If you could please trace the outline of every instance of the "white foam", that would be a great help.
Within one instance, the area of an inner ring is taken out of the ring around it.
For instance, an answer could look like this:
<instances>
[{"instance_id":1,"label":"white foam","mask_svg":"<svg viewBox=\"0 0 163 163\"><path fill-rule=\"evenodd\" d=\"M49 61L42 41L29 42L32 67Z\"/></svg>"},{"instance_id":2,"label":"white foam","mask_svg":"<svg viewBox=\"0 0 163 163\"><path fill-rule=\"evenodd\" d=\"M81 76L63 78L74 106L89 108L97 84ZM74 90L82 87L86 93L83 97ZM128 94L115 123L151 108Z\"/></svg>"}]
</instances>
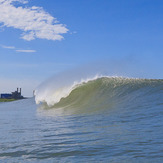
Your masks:
<instances>
[{"instance_id":1,"label":"white foam","mask_svg":"<svg viewBox=\"0 0 163 163\"><path fill-rule=\"evenodd\" d=\"M38 104L42 102L46 102L49 106L51 106L57 103L63 98L67 97L71 92L75 88L83 83L87 83L88 81L95 80L104 76L100 75L96 75L93 77L83 79L85 78L83 78L79 80L75 80L71 82L66 82L61 81L62 84L60 84L56 83L55 78L51 79L50 84L48 80L48 82L46 82L39 87L35 92L35 98L36 104ZM65 79L66 81L66 78Z\"/></svg>"}]
</instances>

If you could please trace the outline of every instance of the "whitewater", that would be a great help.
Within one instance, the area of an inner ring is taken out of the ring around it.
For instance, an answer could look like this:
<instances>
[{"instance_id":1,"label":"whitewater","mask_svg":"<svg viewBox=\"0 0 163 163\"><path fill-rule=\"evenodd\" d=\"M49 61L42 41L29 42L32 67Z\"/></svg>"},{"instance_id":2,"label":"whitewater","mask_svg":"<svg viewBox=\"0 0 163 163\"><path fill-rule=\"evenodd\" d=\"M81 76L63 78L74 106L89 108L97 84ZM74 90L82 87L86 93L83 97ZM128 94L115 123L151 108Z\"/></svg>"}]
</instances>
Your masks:
<instances>
[{"instance_id":1,"label":"whitewater","mask_svg":"<svg viewBox=\"0 0 163 163\"><path fill-rule=\"evenodd\" d=\"M163 133L163 79L147 79L100 75L81 77L79 73L78 77L73 75L67 76L62 75L48 80L41 84L35 91L35 97L27 99L6 103L0 103L0 161L3 162L111 162L115 163L138 162L163 162L163 141L162 137Z\"/></svg>"}]
</instances>

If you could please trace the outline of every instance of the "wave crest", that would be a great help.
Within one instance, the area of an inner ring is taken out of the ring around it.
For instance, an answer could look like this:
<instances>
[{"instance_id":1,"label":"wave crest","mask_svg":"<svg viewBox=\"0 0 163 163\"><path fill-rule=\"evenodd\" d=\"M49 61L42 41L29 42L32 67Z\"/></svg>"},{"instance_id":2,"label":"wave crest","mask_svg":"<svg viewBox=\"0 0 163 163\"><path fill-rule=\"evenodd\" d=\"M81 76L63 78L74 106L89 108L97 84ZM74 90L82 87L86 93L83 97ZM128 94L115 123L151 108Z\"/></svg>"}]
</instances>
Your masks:
<instances>
[{"instance_id":1,"label":"wave crest","mask_svg":"<svg viewBox=\"0 0 163 163\"><path fill-rule=\"evenodd\" d=\"M94 108L94 109L111 107L128 103L130 100L130 104L136 100L141 101L139 100L143 97L145 100L144 96L148 96L163 89L163 80L149 79L138 79L130 78L116 77L98 76L94 76L96 77L90 79L77 81L70 85L71 86L59 87L60 88L54 90L50 89L49 90L45 89L42 93L36 92L36 102L38 103L42 102L53 108L82 108L89 109Z\"/></svg>"}]
</instances>

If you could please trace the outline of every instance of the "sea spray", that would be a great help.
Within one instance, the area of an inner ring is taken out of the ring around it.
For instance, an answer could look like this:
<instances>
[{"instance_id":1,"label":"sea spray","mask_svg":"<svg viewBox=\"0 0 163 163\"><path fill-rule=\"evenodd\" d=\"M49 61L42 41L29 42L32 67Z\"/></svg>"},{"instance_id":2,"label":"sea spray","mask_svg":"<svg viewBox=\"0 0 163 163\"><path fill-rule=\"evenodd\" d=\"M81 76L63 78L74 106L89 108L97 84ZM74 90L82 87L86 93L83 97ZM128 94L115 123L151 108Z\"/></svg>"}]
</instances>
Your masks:
<instances>
[{"instance_id":1,"label":"sea spray","mask_svg":"<svg viewBox=\"0 0 163 163\"><path fill-rule=\"evenodd\" d=\"M74 89L83 83L85 83L89 81L94 80L100 77L102 77L102 75L95 75L94 77L86 78L87 79L82 78L76 79L73 78L65 79L61 81L55 78L54 80L54 78L44 83L37 88L35 92L35 98L36 104L39 104L41 102L45 102L50 106L51 106L57 103L63 98L67 97L73 89ZM74 79L74 81L72 80Z\"/></svg>"}]
</instances>

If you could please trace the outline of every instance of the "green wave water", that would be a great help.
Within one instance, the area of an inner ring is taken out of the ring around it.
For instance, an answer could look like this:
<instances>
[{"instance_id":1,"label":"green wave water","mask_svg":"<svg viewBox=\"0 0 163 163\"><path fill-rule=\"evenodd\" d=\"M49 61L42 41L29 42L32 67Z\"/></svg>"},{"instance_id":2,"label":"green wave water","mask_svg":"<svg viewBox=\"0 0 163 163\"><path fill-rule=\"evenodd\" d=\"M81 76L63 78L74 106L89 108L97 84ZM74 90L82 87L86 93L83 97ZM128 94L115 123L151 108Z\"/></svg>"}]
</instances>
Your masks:
<instances>
[{"instance_id":1,"label":"green wave water","mask_svg":"<svg viewBox=\"0 0 163 163\"><path fill-rule=\"evenodd\" d=\"M64 110L65 111L70 111L74 113L85 113L104 110L113 109L113 108L125 106L132 107L133 103L137 102L136 106L137 105L142 102L148 101L152 95L160 94L163 89L163 80L155 79L141 79L114 77L102 77L94 80L92 80L75 85L74 87L67 97L65 97L61 98L59 102L51 106L46 105L46 102L43 103L42 108L49 109L59 109L59 108Z\"/></svg>"}]
</instances>

